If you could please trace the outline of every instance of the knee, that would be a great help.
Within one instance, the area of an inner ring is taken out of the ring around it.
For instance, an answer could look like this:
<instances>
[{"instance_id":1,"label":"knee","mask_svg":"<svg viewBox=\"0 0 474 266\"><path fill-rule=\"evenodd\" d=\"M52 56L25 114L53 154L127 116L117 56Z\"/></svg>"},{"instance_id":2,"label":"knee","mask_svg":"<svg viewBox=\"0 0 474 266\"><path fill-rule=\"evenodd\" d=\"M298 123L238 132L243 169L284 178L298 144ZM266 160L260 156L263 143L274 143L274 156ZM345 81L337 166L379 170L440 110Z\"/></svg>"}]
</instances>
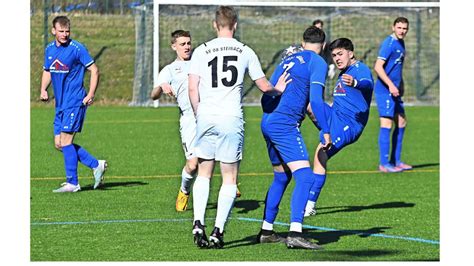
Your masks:
<instances>
[{"instance_id":1,"label":"knee","mask_svg":"<svg viewBox=\"0 0 474 266\"><path fill-rule=\"evenodd\" d=\"M56 143L54 144L55 148L59 151L62 151L62 147L61 143Z\"/></svg>"},{"instance_id":2,"label":"knee","mask_svg":"<svg viewBox=\"0 0 474 266\"><path fill-rule=\"evenodd\" d=\"M198 166L198 165L197 161L189 160L186 163L186 171L190 174L192 175L196 173Z\"/></svg>"},{"instance_id":3,"label":"knee","mask_svg":"<svg viewBox=\"0 0 474 266\"><path fill-rule=\"evenodd\" d=\"M381 119L380 122L380 127L385 128L391 128L392 126L392 120L390 119Z\"/></svg>"}]
</instances>

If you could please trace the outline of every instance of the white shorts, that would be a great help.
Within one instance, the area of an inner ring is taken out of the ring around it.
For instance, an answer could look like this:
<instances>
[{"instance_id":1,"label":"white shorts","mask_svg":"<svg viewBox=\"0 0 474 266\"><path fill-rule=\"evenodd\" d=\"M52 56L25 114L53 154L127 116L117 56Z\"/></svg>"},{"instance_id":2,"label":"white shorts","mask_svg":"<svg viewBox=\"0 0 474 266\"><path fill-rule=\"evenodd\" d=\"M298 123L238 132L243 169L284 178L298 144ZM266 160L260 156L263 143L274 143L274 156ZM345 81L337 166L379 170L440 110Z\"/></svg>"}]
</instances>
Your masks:
<instances>
[{"instance_id":1,"label":"white shorts","mask_svg":"<svg viewBox=\"0 0 474 266\"><path fill-rule=\"evenodd\" d=\"M196 121L194 116L191 112L191 114L186 114L181 116L180 119L180 133L183 150L186 158L188 160L196 156L194 152L195 152L196 135Z\"/></svg>"},{"instance_id":2,"label":"white shorts","mask_svg":"<svg viewBox=\"0 0 474 266\"><path fill-rule=\"evenodd\" d=\"M197 157L203 159L214 160L226 163L233 163L241 160L242 158L244 139L244 123L243 118L232 116L199 115L197 119L196 140L195 152Z\"/></svg>"}]
</instances>

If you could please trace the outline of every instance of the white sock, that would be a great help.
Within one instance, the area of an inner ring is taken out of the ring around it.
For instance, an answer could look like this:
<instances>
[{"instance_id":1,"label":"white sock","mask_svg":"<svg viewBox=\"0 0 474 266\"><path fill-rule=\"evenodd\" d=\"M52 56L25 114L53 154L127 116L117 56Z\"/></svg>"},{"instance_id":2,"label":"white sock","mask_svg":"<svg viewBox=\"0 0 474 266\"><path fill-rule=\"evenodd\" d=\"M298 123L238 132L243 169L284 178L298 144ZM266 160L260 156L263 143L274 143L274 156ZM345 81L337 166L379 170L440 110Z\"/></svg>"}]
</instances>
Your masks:
<instances>
[{"instance_id":1,"label":"white sock","mask_svg":"<svg viewBox=\"0 0 474 266\"><path fill-rule=\"evenodd\" d=\"M217 212L216 217L215 226L219 228L221 233L224 231L224 226L230 213L233 206L234 201L236 197L237 186L234 184L223 184L220 190L218 199Z\"/></svg>"},{"instance_id":2,"label":"white sock","mask_svg":"<svg viewBox=\"0 0 474 266\"><path fill-rule=\"evenodd\" d=\"M262 229L267 230L273 230L273 224L269 223L264 220L262 225Z\"/></svg>"},{"instance_id":3,"label":"white sock","mask_svg":"<svg viewBox=\"0 0 474 266\"><path fill-rule=\"evenodd\" d=\"M205 177L202 177L198 176L195 181L193 187L193 203L194 221L199 220L200 220L202 225L206 224L205 223L204 218L209 195L210 179Z\"/></svg>"},{"instance_id":4,"label":"white sock","mask_svg":"<svg viewBox=\"0 0 474 266\"><path fill-rule=\"evenodd\" d=\"M302 224L300 223L295 222L291 222L290 225L290 231L294 232L298 232L301 233L302 231Z\"/></svg>"},{"instance_id":5,"label":"white sock","mask_svg":"<svg viewBox=\"0 0 474 266\"><path fill-rule=\"evenodd\" d=\"M182 171L181 190L183 192L186 194L189 194L192 182L194 178L193 176L186 172L185 167L184 167Z\"/></svg>"},{"instance_id":6,"label":"white sock","mask_svg":"<svg viewBox=\"0 0 474 266\"><path fill-rule=\"evenodd\" d=\"M313 201L308 200L306 205L305 210L307 212L311 211L315 206L315 202Z\"/></svg>"}]
</instances>

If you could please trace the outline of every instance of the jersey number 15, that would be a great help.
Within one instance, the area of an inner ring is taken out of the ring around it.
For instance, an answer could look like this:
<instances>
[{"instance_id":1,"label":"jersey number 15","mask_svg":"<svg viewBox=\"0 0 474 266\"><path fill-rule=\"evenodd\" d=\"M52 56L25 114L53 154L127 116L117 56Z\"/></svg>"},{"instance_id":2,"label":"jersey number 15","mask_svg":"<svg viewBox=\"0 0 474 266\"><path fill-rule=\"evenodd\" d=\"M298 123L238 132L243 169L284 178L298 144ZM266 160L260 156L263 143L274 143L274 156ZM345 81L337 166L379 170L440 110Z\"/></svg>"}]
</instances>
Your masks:
<instances>
[{"instance_id":1,"label":"jersey number 15","mask_svg":"<svg viewBox=\"0 0 474 266\"><path fill-rule=\"evenodd\" d=\"M236 84L238 74L238 70L236 66L229 64L230 62L237 61L239 57L235 56L224 56L223 59L222 68L222 72L225 72L230 71L231 73L231 77L230 81L226 78L222 78L221 81L224 86L229 87L230 87ZM217 56L212 59L212 60L208 62L208 66L211 67L212 83L212 87L214 88L218 87L218 58Z\"/></svg>"}]
</instances>

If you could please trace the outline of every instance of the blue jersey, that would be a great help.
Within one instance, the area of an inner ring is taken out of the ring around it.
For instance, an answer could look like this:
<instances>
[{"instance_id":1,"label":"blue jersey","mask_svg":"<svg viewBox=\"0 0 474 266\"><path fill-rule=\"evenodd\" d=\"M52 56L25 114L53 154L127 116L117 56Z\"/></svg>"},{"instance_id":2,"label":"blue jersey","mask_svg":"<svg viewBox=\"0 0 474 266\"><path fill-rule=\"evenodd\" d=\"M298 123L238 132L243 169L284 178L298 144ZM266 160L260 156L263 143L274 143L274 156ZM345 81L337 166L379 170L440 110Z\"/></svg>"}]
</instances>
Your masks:
<instances>
[{"instance_id":1,"label":"blue jersey","mask_svg":"<svg viewBox=\"0 0 474 266\"><path fill-rule=\"evenodd\" d=\"M370 105L372 97L373 89L374 84L370 69L363 63L359 61L351 65L340 73L333 92L333 108L336 113L347 122L356 123L360 125L365 126L368 120ZM342 78L343 73L352 76L357 82L356 87L347 86L343 83Z\"/></svg>"},{"instance_id":2,"label":"blue jersey","mask_svg":"<svg viewBox=\"0 0 474 266\"><path fill-rule=\"evenodd\" d=\"M287 86L279 101L273 113L277 113L287 117L300 123L304 119L310 98L310 90L315 89L316 86L324 88L325 80L327 72L327 65L323 58L314 52L305 49L304 51L294 54L284 59L276 68L270 80L273 85L277 84L278 79L286 69L290 76L291 81ZM273 105L274 101L268 101Z\"/></svg>"},{"instance_id":3,"label":"blue jersey","mask_svg":"<svg viewBox=\"0 0 474 266\"><path fill-rule=\"evenodd\" d=\"M45 49L45 55L43 69L50 72L55 98L55 105L57 110L62 110L73 107L77 107L83 105L82 101L87 94L83 85L84 74L87 67L88 67L94 63L93 59L89 54L85 46L77 41L71 39L67 44L56 46L56 42L54 41L47 45Z\"/></svg>"},{"instance_id":4,"label":"blue jersey","mask_svg":"<svg viewBox=\"0 0 474 266\"><path fill-rule=\"evenodd\" d=\"M402 72L403 64L405 56L405 45L403 40L398 39L392 35L389 35L382 43L379 50L378 59L385 60L384 69L386 73L390 79L398 89L403 89L399 86L402 82ZM388 92L388 87L379 77L375 85L375 94Z\"/></svg>"}]
</instances>

